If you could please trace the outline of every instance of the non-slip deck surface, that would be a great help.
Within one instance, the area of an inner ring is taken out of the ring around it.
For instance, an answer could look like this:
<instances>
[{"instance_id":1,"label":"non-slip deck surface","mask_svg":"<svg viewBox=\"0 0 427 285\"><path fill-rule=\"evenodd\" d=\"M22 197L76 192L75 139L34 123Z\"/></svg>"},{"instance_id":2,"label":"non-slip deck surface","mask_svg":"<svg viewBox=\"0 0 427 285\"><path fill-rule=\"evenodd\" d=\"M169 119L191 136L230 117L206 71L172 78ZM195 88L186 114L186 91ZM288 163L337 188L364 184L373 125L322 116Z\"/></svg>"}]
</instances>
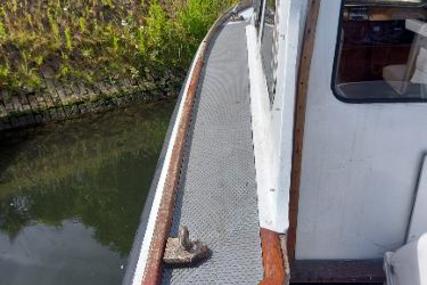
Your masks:
<instances>
[{"instance_id":1,"label":"non-slip deck surface","mask_svg":"<svg viewBox=\"0 0 427 285\"><path fill-rule=\"evenodd\" d=\"M194 114L184 162L183 176L181 178L171 235L177 235L179 225L187 225L190 231L190 237L199 239L207 244L212 251L210 259L197 267L173 269L165 268L163 274L163 284L257 284L262 278L263 274L256 191L254 158L252 142L247 54L245 30L245 23L232 23L224 26L212 45L202 79Z\"/></svg>"}]
</instances>

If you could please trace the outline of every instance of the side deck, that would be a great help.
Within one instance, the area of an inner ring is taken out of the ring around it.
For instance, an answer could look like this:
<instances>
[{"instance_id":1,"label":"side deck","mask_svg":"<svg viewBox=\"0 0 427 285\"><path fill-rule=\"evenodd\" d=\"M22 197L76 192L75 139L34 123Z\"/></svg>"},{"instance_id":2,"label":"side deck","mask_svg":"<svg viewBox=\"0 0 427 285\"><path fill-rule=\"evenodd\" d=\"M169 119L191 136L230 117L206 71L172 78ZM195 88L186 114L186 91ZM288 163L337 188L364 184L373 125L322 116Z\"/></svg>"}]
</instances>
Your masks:
<instances>
[{"instance_id":1,"label":"side deck","mask_svg":"<svg viewBox=\"0 0 427 285\"><path fill-rule=\"evenodd\" d=\"M270 275L270 267L265 267L263 249L268 238L275 235L260 228L252 126L247 40L246 36L248 23L252 10L241 7L230 10L217 20L201 44L190 69L173 114L158 165L142 215L140 224L128 262L123 284L257 284ZM168 267L163 262L163 254L168 236L177 236L180 226L188 226L191 240L198 239L209 247L211 256L205 261L189 267Z\"/></svg>"},{"instance_id":2,"label":"side deck","mask_svg":"<svg viewBox=\"0 0 427 285\"><path fill-rule=\"evenodd\" d=\"M212 252L208 260L196 267L175 269L164 268L162 284L257 284L263 277L261 245L257 206L254 157L252 140L247 52L245 30L246 22L227 22L212 40L200 81L190 128L189 136L186 142L182 173L179 183L171 232L170 236L176 236L180 225L186 225L190 231L190 238L199 239L208 245Z\"/></svg>"}]
</instances>

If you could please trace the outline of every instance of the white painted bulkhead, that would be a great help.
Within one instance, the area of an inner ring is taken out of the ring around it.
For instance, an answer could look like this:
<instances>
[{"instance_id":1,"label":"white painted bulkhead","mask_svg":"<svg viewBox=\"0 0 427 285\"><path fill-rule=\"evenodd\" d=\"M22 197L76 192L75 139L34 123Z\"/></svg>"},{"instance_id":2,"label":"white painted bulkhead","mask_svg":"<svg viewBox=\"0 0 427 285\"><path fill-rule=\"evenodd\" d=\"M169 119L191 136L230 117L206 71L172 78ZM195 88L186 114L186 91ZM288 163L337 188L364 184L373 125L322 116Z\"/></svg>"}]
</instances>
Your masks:
<instances>
[{"instance_id":1,"label":"white painted bulkhead","mask_svg":"<svg viewBox=\"0 0 427 285\"><path fill-rule=\"evenodd\" d=\"M333 94L331 85L341 1L328 1L321 2L313 56L311 66L306 109L297 233L296 252L296 259L359 259L382 258L385 251L392 251L404 245L410 219L421 163L427 150L427 103L370 103L354 104L341 102Z\"/></svg>"},{"instance_id":2,"label":"white painted bulkhead","mask_svg":"<svg viewBox=\"0 0 427 285\"><path fill-rule=\"evenodd\" d=\"M257 31L253 23L247 26L248 63L249 67L251 106L254 147L260 226L281 233L286 233L288 226L288 210L290 178L292 159L294 112L299 53L303 35L307 0L287 0L285 1L277 1L278 22L277 83L273 104L270 104L268 90L261 60L261 34L257 34ZM262 25L259 32L262 33Z\"/></svg>"}]
</instances>

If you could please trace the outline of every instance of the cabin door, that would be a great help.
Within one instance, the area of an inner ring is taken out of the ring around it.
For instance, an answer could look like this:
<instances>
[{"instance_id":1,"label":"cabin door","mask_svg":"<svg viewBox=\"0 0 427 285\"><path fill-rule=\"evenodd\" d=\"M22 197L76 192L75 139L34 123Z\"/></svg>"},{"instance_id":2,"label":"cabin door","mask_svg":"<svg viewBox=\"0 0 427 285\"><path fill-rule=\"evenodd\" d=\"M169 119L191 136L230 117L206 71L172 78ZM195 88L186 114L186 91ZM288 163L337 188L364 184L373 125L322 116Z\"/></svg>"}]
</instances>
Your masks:
<instances>
[{"instance_id":1,"label":"cabin door","mask_svg":"<svg viewBox=\"0 0 427 285\"><path fill-rule=\"evenodd\" d=\"M346 0L341 7L339 1L321 1L308 85L304 131L295 256L297 260L308 259L365 259L382 258L386 251L397 249L405 243L424 157L427 152L427 27L426 9L422 7L424 1L377 1L389 4L382 6L371 1L360 1Z\"/></svg>"}]
</instances>

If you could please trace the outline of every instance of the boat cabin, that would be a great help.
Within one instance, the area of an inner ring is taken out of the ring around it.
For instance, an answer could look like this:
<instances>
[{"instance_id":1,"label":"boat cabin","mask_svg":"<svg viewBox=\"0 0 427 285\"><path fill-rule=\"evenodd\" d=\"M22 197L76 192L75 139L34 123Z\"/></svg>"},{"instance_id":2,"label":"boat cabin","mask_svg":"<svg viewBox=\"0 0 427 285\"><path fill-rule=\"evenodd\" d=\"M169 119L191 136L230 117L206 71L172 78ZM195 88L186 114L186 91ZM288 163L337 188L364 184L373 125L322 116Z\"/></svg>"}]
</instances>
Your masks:
<instances>
[{"instance_id":1,"label":"boat cabin","mask_svg":"<svg viewBox=\"0 0 427 285\"><path fill-rule=\"evenodd\" d=\"M248 4L242 4L225 13L214 25L199 48L177 103L151 192L143 214L126 275L124 284L225 284L348 283L427 284L427 1L420 0L256 0ZM199 247L184 244L182 226L188 227L190 241L197 239L210 249L197 263L189 263L172 248L173 238L178 237L182 250L197 257ZM171 254L173 259L165 259L165 254Z\"/></svg>"}]
</instances>

